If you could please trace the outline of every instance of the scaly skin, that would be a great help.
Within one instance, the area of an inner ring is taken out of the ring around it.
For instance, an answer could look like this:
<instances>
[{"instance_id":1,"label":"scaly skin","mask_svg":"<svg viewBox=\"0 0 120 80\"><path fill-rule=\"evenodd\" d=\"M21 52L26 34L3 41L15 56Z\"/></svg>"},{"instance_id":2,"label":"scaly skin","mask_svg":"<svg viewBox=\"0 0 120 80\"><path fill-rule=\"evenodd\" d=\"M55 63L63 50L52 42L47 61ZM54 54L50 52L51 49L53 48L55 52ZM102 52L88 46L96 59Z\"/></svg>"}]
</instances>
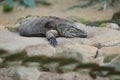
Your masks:
<instances>
[{"instance_id":1,"label":"scaly skin","mask_svg":"<svg viewBox=\"0 0 120 80\"><path fill-rule=\"evenodd\" d=\"M61 37L59 36L64 37L70 38L77 37L86 38L88 34L87 33L85 30L78 28L76 26L74 23L74 22L61 18L53 16L41 16L43 17L35 16L26 16L25 18L21 18L16 22L17 26L19 23L18 29L18 33L19 31L20 35L28 37L39 37L46 36L49 41L51 45L55 46L57 45L57 41L55 37L58 37L56 36Z\"/></svg>"}]
</instances>

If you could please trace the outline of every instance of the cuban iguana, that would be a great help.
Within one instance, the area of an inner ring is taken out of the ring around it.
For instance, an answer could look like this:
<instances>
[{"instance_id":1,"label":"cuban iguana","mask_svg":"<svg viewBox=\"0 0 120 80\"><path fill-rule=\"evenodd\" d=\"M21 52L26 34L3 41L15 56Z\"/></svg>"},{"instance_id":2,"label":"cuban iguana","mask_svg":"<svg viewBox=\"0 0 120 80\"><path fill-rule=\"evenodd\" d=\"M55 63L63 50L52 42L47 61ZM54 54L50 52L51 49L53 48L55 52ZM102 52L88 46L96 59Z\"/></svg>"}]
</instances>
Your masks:
<instances>
[{"instance_id":1,"label":"cuban iguana","mask_svg":"<svg viewBox=\"0 0 120 80\"><path fill-rule=\"evenodd\" d=\"M86 31L81 28L77 28L74 22L61 18L53 16L41 16L43 17L37 16L28 16L23 18L17 19L19 20L15 23L19 25L18 26L17 29L20 34L20 35L28 37L39 37L46 36L49 41L51 45L56 46L57 44L57 43L56 37L63 37L70 38L77 37L86 38L87 36L88 35Z\"/></svg>"}]
</instances>

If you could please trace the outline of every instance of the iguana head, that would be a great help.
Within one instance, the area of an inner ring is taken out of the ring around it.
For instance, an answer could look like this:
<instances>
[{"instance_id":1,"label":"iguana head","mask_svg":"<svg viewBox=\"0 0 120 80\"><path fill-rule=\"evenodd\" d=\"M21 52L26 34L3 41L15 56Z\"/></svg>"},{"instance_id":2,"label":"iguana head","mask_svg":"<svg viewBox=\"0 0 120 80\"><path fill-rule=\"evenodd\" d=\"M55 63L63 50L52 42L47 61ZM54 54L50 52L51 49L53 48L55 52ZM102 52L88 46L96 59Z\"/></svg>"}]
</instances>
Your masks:
<instances>
[{"instance_id":1,"label":"iguana head","mask_svg":"<svg viewBox=\"0 0 120 80\"><path fill-rule=\"evenodd\" d=\"M74 28L76 27L70 29L70 34L74 37L78 37L85 38L89 35L88 34L85 30L78 28Z\"/></svg>"}]
</instances>

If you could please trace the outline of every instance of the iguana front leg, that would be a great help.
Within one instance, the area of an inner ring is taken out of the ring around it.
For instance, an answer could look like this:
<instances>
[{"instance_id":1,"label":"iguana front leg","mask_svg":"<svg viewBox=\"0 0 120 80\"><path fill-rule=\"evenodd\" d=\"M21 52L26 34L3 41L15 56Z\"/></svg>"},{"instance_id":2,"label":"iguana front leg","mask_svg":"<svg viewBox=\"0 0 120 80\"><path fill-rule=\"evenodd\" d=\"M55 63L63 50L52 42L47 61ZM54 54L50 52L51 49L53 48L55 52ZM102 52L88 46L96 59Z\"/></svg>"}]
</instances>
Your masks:
<instances>
[{"instance_id":1,"label":"iguana front leg","mask_svg":"<svg viewBox=\"0 0 120 80\"><path fill-rule=\"evenodd\" d=\"M55 30L50 30L46 32L46 36L52 46L53 44L54 48L57 44L56 36L57 37L58 36L58 32Z\"/></svg>"}]
</instances>

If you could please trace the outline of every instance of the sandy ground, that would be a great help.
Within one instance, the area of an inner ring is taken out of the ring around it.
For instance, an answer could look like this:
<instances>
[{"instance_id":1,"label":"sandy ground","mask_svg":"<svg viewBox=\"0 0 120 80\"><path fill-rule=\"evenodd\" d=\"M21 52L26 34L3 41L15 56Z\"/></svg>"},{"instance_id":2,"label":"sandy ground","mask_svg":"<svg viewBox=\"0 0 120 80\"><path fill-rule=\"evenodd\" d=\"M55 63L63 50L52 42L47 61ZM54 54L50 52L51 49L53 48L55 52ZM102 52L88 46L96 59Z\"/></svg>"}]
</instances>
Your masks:
<instances>
[{"instance_id":1,"label":"sandy ground","mask_svg":"<svg viewBox=\"0 0 120 80\"><path fill-rule=\"evenodd\" d=\"M78 8L73 10L65 11L65 9L73 5L80 3L79 0L47 0L50 1L52 4L53 2L53 5L48 7L40 5L36 8L35 9L27 8L26 9L21 11L22 10L17 10L15 7L14 10L12 12L8 13L4 13L2 12L2 8L0 5L0 24L3 25L13 24L19 17L31 14L34 15L38 15L43 16L50 15L62 17L73 16L79 16L84 18L88 20L99 20L106 19L110 19L113 13L118 10L117 8L111 9L110 8L104 11L98 11L99 6L97 6L97 5L86 8L82 9L84 8Z\"/></svg>"}]
</instances>

